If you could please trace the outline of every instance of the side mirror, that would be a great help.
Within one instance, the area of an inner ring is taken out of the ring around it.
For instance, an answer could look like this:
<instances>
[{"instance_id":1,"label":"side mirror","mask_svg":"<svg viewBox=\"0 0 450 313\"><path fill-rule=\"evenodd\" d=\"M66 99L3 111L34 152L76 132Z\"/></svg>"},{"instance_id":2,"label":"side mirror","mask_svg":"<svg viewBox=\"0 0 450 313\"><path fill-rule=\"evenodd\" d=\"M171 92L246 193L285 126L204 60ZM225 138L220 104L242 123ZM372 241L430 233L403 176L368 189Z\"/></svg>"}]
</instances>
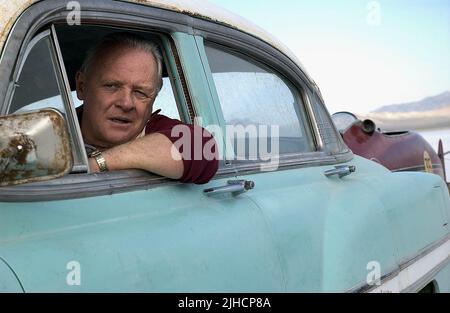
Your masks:
<instances>
[{"instance_id":1,"label":"side mirror","mask_svg":"<svg viewBox=\"0 0 450 313\"><path fill-rule=\"evenodd\" d=\"M64 118L61 113L54 109L47 109L4 116L0 117L0 186L12 185L29 182L48 180L62 176L66 174L72 169L73 163L69 137Z\"/></svg>"}]
</instances>

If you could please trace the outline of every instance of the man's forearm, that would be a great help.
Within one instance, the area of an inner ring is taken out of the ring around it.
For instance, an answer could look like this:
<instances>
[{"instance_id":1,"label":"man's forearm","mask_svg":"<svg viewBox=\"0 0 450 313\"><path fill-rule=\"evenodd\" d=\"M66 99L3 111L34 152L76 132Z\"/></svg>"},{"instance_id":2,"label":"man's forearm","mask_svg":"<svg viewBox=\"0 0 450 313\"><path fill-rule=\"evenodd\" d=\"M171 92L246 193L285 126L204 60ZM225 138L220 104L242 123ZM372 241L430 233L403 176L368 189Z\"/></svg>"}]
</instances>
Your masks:
<instances>
[{"instance_id":1,"label":"man's forearm","mask_svg":"<svg viewBox=\"0 0 450 313\"><path fill-rule=\"evenodd\" d=\"M175 147L173 153L177 158L172 157L172 151L173 143L165 136L158 133L153 133L132 141L101 152L106 161L107 166L109 170L117 170L134 168L138 169L142 169L156 174L174 179L178 179L183 176L184 166L181 156ZM95 160L91 158L89 162L92 171L100 171Z\"/></svg>"}]
</instances>

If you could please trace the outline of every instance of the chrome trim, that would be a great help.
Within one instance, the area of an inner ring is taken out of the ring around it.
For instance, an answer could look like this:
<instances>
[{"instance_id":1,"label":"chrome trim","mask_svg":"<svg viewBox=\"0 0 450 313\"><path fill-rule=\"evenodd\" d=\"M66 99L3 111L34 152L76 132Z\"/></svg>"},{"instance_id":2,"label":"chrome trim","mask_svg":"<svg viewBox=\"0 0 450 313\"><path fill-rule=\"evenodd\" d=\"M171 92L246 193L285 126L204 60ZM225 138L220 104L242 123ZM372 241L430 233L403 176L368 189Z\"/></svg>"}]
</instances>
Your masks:
<instances>
[{"instance_id":1,"label":"chrome trim","mask_svg":"<svg viewBox=\"0 0 450 313\"><path fill-rule=\"evenodd\" d=\"M351 165L337 165L339 166L335 166L335 168L324 171L324 175L329 178L330 177L336 175L341 179L342 178L349 175L354 172L356 171L356 167Z\"/></svg>"},{"instance_id":2,"label":"chrome trim","mask_svg":"<svg viewBox=\"0 0 450 313\"><path fill-rule=\"evenodd\" d=\"M86 165L74 165L72 168L71 173L89 173L88 170L88 166Z\"/></svg>"},{"instance_id":3,"label":"chrome trim","mask_svg":"<svg viewBox=\"0 0 450 313\"><path fill-rule=\"evenodd\" d=\"M450 233L444 237L434 242L422 249L413 257L401 263L400 265L390 272L386 274L381 277L381 285L399 275L400 272L420 259L429 254L450 240ZM419 280L410 286L400 292L415 292L419 291L430 282L434 275L438 273L441 269L450 264L450 256L440 263L432 269L424 276ZM345 292L354 293L370 292L379 287L380 286L372 286L365 283L348 290Z\"/></svg>"},{"instance_id":4,"label":"chrome trim","mask_svg":"<svg viewBox=\"0 0 450 313\"><path fill-rule=\"evenodd\" d=\"M306 107L308 116L311 118L311 122L313 130L313 136L315 140L316 146L319 151L324 149L324 144L321 136L316 117L314 113L308 93L305 92L304 97Z\"/></svg>"},{"instance_id":5,"label":"chrome trim","mask_svg":"<svg viewBox=\"0 0 450 313\"><path fill-rule=\"evenodd\" d=\"M25 202L46 201L76 199L88 197L110 195L123 192L132 191L145 190L164 185L177 185L182 183L140 170L124 170L118 171L87 174L72 174L52 180L13 186L0 187L0 202Z\"/></svg>"},{"instance_id":6,"label":"chrome trim","mask_svg":"<svg viewBox=\"0 0 450 313\"><path fill-rule=\"evenodd\" d=\"M418 292L431 282L436 275L437 274L446 266L450 263L450 256L449 256L430 271L419 280L410 286L406 288L401 291L403 293L416 293Z\"/></svg>"},{"instance_id":7,"label":"chrome trim","mask_svg":"<svg viewBox=\"0 0 450 313\"><path fill-rule=\"evenodd\" d=\"M308 154L308 157L295 156L290 158L281 158L277 171L316 166L320 166L333 165L348 162L354 158L352 152L343 154L332 156L317 152ZM218 172L219 174L244 175L256 174L261 173L261 165L264 163L253 161L244 161L234 162L231 167L223 168Z\"/></svg>"},{"instance_id":8,"label":"chrome trim","mask_svg":"<svg viewBox=\"0 0 450 313\"><path fill-rule=\"evenodd\" d=\"M81 152L81 162L85 164L73 166L72 172L87 172L89 171L87 154L84 148L84 143L76 112L74 103L72 98L66 71L55 28L53 24L51 26L51 31L55 52L56 50L56 58L59 65L59 69L54 69L58 71L62 79L62 86L60 86L60 90L63 97L66 108L69 130L73 139L74 148Z\"/></svg>"},{"instance_id":9,"label":"chrome trim","mask_svg":"<svg viewBox=\"0 0 450 313\"><path fill-rule=\"evenodd\" d=\"M205 189L203 191L205 195L210 196L221 194L230 193L234 195L235 196L245 192L254 188L256 184L252 181L244 180L228 180L227 185L223 186L218 186Z\"/></svg>"},{"instance_id":10,"label":"chrome trim","mask_svg":"<svg viewBox=\"0 0 450 313\"><path fill-rule=\"evenodd\" d=\"M423 165L416 165L418 166L413 166L400 168L398 169L392 170L392 172L397 172L414 171L425 171L425 166ZM438 163L434 163L433 165L432 163L432 168L435 169L443 169L442 165Z\"/></svg>"}]
</instances>

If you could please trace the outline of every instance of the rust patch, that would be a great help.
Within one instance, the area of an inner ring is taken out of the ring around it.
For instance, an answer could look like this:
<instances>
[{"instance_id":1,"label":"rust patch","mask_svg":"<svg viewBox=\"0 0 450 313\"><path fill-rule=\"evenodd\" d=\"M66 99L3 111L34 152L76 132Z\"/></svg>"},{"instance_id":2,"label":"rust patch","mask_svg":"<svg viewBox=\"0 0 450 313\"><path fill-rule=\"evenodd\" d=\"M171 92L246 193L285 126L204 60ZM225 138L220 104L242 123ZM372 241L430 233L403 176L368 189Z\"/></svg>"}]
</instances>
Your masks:
<instances>
[{"instance_id":1,"label":"rust patch","mask_svg":"<svg viewBox=\"0 0 450 313\"><path fill-rule=\"evenodd\" d=\"M25 165L28 156L30 152L36 150L36 145L33 140L26 135L21 133L16 133L16 136L11 139L9 143L7 148L0 152L0 157L4 157L4 155L9 155L10 159L14 159L19 165ZM2 152L5 151L5 153Z\"/></svg>"},{"instance_id":2,"label":"rust patch","mask_svg":"<svg viewBox=\"0 0 450 313\"><path fill-rule=\"evenodd\" d=\"M2 12L0 18L0 51L2 51L7 37L11 29L15 22L22 12L38 0L13 0L11 1L3 1L0 5L0 12Z\"/></svg>"},{"instance_id":3,"label":"rust patch","mask_svg":"<svg viewBox=\"0 0 450 313\"><path fill-rule=\"evenodd\" d=\"M183 3L179 3L178 5L160 2L159 1L143 0L123 0L121 1L134 3L152 7L160 8L172 11L177 12L197 18L199 18L221 24L236 29L240 29L231 23L200 13L193 10L185 9L183 7Z\"/></svg>"},{"instance_id":4,"label":"rust patch","mask_svg":"<svg viewBox=\"0 0 450 313\"><path fill-rule=\"evenodd\" d=\"M202 19L208 21L226 26L233 29L240 30L237 26L231 23L221 20L199 13L187 10L182 10L181 13L192 16L192 17Z\"/></svg>"},{"instance_id":5,"label":"rust patch","mask_svg":"<svg viewBox=\"0 0 450 313\"><path fill-rule=\"evenodd\" d=\"M174 56L176 68L179 75L182 87L184 93L184 97L188 108L188 112L192 122L194 122L196 116L189 92L189 91L183 69L182 68L180 59L178 53L177 49L173 40L171 38L170 43L171 49Z\"/></svg>"},{"instance_id":6,"label":"rust patch","mask_svg":"<svg viewBox=\"0 0 450 313\"><path fill-rule=\"evenodd\" d=\"M0 151L0 169L2 173L2 178L1 176L0 181L8 181L17 180L18 177L23 178L29 178L33 176L33 171L29 169L25 169L27 164L27 159L30 153L36 152L36 145L32 139L26 135L22 133L15 133L15 135L9 142L6 148ZM9 168L13 166L13 169Z\"/></svg>"}]
</instances>

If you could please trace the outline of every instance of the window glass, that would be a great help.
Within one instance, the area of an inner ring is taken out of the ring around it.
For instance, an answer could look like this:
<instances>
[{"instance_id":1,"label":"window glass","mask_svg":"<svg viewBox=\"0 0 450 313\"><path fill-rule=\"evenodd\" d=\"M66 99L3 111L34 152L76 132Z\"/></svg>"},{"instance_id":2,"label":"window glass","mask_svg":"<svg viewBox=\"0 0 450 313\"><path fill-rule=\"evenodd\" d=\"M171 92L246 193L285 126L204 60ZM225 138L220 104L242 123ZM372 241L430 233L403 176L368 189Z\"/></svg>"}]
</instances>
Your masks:
<instances>
[{"instance_id":1,"label":"window glass","mask_svg":"<svg viewBox=\"0 0 450 313\"><path fill-rule=\"evenodd\" d=\"M18 79L15 83L15 88L13 97L9 109L10 114L17 112L27 111L50 107L57 109L61 112L65 114L64 104L57 81L55 70L51 56L51 45L50 38L47 36L38 41L31 50L26 59Z\"/></svg>"},{"instance_id":2,"label":"window glass","mask_svg":"<svg viewBox=\"0 0 450 313\"><path fill-rule=\"evenodd\" d=\"M260 137L267 138L268 151L274 143L274 136L278 137L278 147L280 155L313 151L312 143L306 132L304 122L303 104L300 96L294 88L277 74L257 63L240 56L220 50L214 46L206 46L206 52L226 124L227 128L231 125L251 126L257 129L257 133L249 131L243 135L232 138L236 158L251 158L248 153L250 149L251 141L258 137L258 156L260 152ZM245 155L238 148L240 141L245 141ZM258 131L266 127L267 131Z\"/></svg>"},{"instance_id":3,"label":"window glass","mask_svg":"<svg viewBox=\"0 0 450 313\"><path fill-rule=\"evenodd\" d=\"M160 113L171 118L180 120L180 115L178 111L177 105L171 83L170 77L163 77L163 85L161 90L155 100L153 107L153 112L159 109L161 109Z\"/></svg>"},{"instance_id":4,"label":"window glass","mask_svg":"<svg viewBox=\"0 0 450 313\"><path fill-rule=\"evenodd\" d=\"M340 153L346 149L343 145L340 136L336 131L336 129L325 106L320 99L318 95L315 93L310 96L310 97L313 110L316 118L317 124L322 140L324 144L324 149L333 154Z\"/></svg>"}]
</instances>

